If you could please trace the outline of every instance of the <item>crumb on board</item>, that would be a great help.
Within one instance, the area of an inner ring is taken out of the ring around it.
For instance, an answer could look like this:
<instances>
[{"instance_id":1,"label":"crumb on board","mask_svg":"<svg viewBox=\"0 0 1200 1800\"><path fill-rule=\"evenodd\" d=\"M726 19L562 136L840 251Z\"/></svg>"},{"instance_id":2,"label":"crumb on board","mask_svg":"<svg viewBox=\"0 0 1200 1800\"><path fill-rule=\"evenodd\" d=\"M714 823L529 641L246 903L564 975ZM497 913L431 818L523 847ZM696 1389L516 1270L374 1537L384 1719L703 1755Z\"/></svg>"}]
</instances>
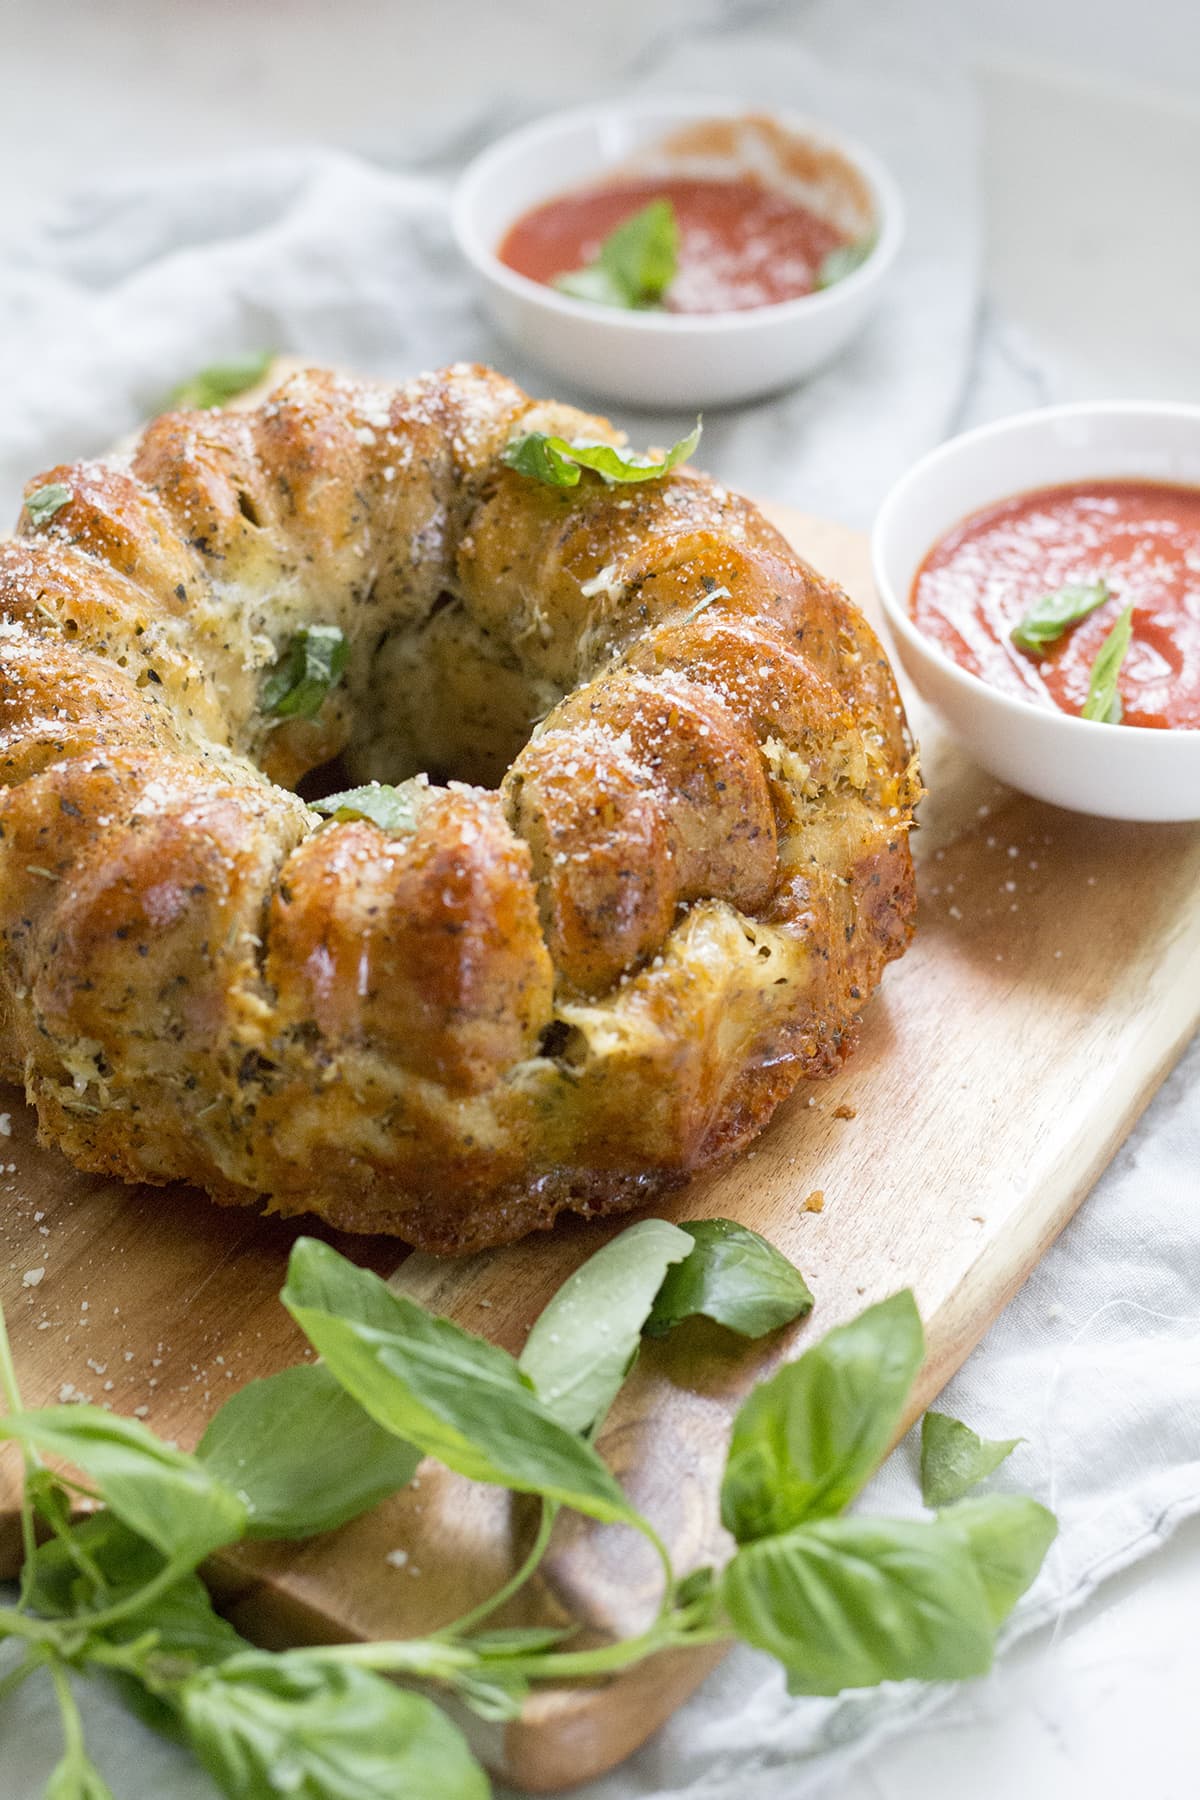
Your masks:
<instances>
[{"instance_id":1,"label":"crumb on board","mask_svg":"<svg viewBox=\"0 0 1200 1800\"><path fill-rule=\"evenodd\" d=\"M824 1191L819 1188L809 1193L804 1202L804 1210L814 1213L819 1213L824 1210L825 1200Z\"/></svg>"},{"instance_id":2,"label":"crumb on board","mask_svg":"<svg viewBox=\"0 0 1200 1800\"><path fill-rule=\"evenodd\" d=\"M0 1136L10 1137L12 1133L11 1116L10 1112L0 1112Z\"/></svg>"},{"instance_id":3,"label":"crumb on board","mask_svg":"<svg viewBox=\"0 0 1200 1800\"><path fill-rule=\"evenodd\" d=\"M42 1280L45 1274L45 1265L27 1269L23 1274L22 1279L23 1286L30 1288L36 1287Z\"/></svg>"},{"instance_id":4,"label":"crumb on board","mask_svg":"<svg viewBox=\"0 0 1200 1800\"><path fill-rule=\"evenodd\" d=\"M841 1102L834 1110L834 1117L838 1119L850 1120L857 1116L856 1108L845 1102Z\"/></svg>"}]
</instances>

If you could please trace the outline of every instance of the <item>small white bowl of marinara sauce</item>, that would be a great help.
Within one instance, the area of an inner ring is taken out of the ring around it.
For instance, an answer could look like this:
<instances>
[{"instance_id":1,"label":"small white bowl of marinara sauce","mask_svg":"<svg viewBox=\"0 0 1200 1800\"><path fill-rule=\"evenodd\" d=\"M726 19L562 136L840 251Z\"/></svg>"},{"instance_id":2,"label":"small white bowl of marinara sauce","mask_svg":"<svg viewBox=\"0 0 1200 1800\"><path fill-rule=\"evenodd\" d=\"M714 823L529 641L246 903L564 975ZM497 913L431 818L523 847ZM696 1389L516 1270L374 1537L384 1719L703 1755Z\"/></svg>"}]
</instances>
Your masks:
<instances>
[{"instance_id":1,"label":"small white bowl of marinara sauce","mask_svg":"<svg viewBox=\"0 0 1200 1800\"><path fill-rule=\"evenodd\" d=\"M611 102L547 117L497 141L467 168L456 189L452 210L456 237L495 325L518 349L581 389L636 406L695 408L744 400L787 387L830 362L860 330L878 299L901 242L904 212L895 182L871 151L822 125L786 114L753 112L732 102L657 98Z\"/></svg>"},{"instance_id":2,"label":"small white bowl of marinara sauce","mask_svg":"<svg viewBox=\"0 0 1200 1800\"><path fill-rule=\"evenodd\" d=\"M1073 810L1130 821L1200 820L1200 407L1169 404L1109 403L1060 406L1012 417L949 441L911 468L885 499L873 531L873 567L891 639L914 685L982 766L1013 787Z\"/></svg>"}]
</instances>

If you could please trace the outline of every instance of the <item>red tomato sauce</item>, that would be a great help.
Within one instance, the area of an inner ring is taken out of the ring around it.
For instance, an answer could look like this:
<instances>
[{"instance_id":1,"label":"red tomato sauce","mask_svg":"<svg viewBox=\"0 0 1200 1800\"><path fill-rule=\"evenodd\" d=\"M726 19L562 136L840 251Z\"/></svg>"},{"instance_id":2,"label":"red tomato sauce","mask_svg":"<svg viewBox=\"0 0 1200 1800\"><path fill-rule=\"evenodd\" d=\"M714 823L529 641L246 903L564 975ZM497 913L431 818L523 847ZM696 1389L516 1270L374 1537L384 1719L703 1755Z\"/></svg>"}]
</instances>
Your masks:
<instances>
[{"instance_id":1,"label":"red tomato sauce","mask_svg":"<svg viewBox=\"0 0 1200 1800\"><path fill-rule=\"evenodd\" d=\"M915 624L964 668L1006 692L1078 715L1086 699L1093 660L1121 611L1133 602L1133 638L1117 679L1125 725L1200 730L1200 488L1135 480L1112 480L1051 487L1020 495L969 517L929 551L914 581L909 607ZM1106 580L1111 597L1036 657L1016 648L1009 634L1041 595L1069 584L1094 582Z\"/></svg>"},{"instance_id":2,"label":"red tomato sauce","mask_svg":"<svg viewBox=\"0 0 1200 1800\"><path fill-rule=\"evenodd\" d=\"M502 263L543 285L595 261L604 239L621 223L659 197L672 201L680 233L677 273L663 302L668 311L697 314L756 308L812 293L823 257L850 240L813 211L751 177L725 179L681 178L623 181L564 194L529 210L512 225L496 251Z\"/></svg>"}]
</instances>

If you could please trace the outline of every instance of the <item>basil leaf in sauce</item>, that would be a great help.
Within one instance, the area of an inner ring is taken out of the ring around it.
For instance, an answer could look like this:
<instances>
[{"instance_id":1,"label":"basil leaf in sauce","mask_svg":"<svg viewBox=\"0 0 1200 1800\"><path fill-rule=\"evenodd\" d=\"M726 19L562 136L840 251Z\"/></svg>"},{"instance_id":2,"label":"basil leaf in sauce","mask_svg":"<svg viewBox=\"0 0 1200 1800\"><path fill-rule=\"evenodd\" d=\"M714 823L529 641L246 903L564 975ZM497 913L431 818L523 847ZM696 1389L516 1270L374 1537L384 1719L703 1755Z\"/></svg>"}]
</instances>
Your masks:
<instances>
[{"instance_id":1,"label":"basil leaf in sauce","mask_svg":"<svg viewBox=\"0 0 1200 1800\"><path fill-rule=\"evenodd\" d=\"M24 498L24 508L34 526L39 528L46 523L64 506L73 499L73 490L64 483L51 483L38 488Z\"/></svg>"},{"instance_id":2,"label":"basil leaf in sauce","mask_svg":"<svg viewBox=\"0 0 1200 1800\"><path fill-rule=\"evenodd\" d=\"M827 289L846 278L862 266L874 251L877 241L876 235L872 233L850 243L836 246L823 257L816 273L815 287L818 291Z\"/></svg>"},{"instance_id":3,"label":"basil leaf in sauce","mask_svg":"<svg viewBox=\"0 0 1200 1800\"><path fill-rule=\"evenodd\" d=\"M326 815L339 823L359 819L371 822L388 832L399 835L411 833L417 829L421 797L429 792L426 784L415 778L397 786L374 782L309 802L311 809Z\"/></svg>"},{"instance_id":4,"label":"basil leaf in sauce","mask_svg":"<svg viewBox=\"0 0 1200 1800\"><path fill-rule=\"evenodd\" d=\"M167 400L168 409L205 410L219 407L258 384L266 375L276 355L274 350L246 354L207 367L172 390Z\"/></svg>"},{"instance_id":5,"label":"basil leaf in sauce","mask_svg":"<svg viewBox=\"0 0 1200 1800\"><path fill-rule=\"evenodd\" d=\"M580 482L584 469L596 473L608 484L638 483L664 476L694 453L701 437L701 423L699 419L693 430L658 459L605 444L572 444L562 437L536 432L511 440L501 453L501 462L519 473L551 487L574 487Z\"/></svg>"},{"instance_id":6,"label":"basil leaf in sauce","mask_svg":"<svg viewBox=\"0 0 1200 1800\"><path fill-rule=\"evenodd\" d=\"M920 1473L922 1496L927 1507L939 1508L960 1500L967 1492L999 1467L1021 1440L984 1440L963 1423L946 1414L928 1412L922 1421Z\"/></svg>"},{"instance_id":7,"label":"basil leaf in sauce","mask_svg":"<svg viewBox=\"0 0 1200 1800\"><path fill-rule=\"evenodd\" d=\"M735 1418L721 1494L721 1519L740 1544L786 1531L806 1521L841 1512L865 1483L891 1444L924 1353L923 1331L911 1292L903 1290L830 1333L797 1360L754 1389Z\"/></svg>"},{"instance_id":8,"label":"basil leaf in sauce","mask_svg":"<svg viewBox=\"0 0 1200 1800\"><path fill-rule=\"evenodd\" d=\"M1018 648L1039 657L1071 627L1111 598L1107 581L1101 579L1091 583L1072 583L1041 595L1011 632L1011 640Z\"/></svg>"},{"instance_id":9,"label":"basil leaf in sauce","mask_svg":"<svg viewBox=\"0 0 1200 1800\"><path fill-rule=\"evenodd\" d=\"M680 233L674 207L668 198L657 198L619 225L603 242L594 263L555 278L554 288L572 297L598 304L633 309L646 309L659 306L677 271Z\"/></svg>"},{"instance_id":10,"label":"basil leaf in sauce","mask_svg":"<svg viewBox=\"0 0 1200 1800\"><path fill-rule=\"evenodd\" d=\"M328 694L341 678L348 662L349 646L342 629L334 626L315 625L303 628L294 635L264 682L262 693L262 709L278 718L315 719Z\"/></svg>"},{"instance_id":11,"label":"basil leaf in sauce","mask_svg":"<svg viewBox=\"0 0 1200 1800\"><path fill-rule=\"evenodd\" d=\"M1088 694L1082 709L1082 717L1097 722L1119 724L1122 717L1122 706L1117 684L1118 675L1132 640L1133 602L1125 607L1102 644L1092 665Z\"/></svg>"},{"instance_id":12,"label":"basil leaf in sauce","mask_svg":"<svg viewBox=\"0 0 1200 1800\"><path fill-rule=\"evenodd\" d=\"M722 1218L683 1223L679 1228L695 1241L691 1254L667 1271L644 1329L647 1336L662 1336L684 1319L701 1313L745 1337L756 1338L808 1314L815 1302L799 1271L768 1241L749 1228Z\"/></svg>"}]
</instances>

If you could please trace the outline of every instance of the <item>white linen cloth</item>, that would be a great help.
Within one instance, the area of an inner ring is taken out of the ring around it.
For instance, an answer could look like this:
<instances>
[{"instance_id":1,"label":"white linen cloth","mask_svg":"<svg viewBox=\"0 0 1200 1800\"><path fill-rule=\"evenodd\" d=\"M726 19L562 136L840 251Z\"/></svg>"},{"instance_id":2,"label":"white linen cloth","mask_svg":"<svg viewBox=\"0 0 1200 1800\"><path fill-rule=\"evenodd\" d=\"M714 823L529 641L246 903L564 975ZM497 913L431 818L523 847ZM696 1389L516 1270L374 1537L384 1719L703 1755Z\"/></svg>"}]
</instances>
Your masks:
<instances>
[{"instance_id":1,"label":"white linen cloth","mask_svg":"<svg viewBox=\"0 0 1200 1800\"><path fill-rule=\"evenodd\" d=\"M35 230L0 236L0 512L15 513L21 481L52 462L99 451L152 412L175 382L232 352L266 346L391 377L467 356L496 362L538 392L545 380L495 341L476 311L446 226L447 177L478 143L512 121L500 108L414 150L402 171L314 149L153 171L79 194ZM978 332L972 105L961 79L919 61L868 5L809 6L797 24L755 28L749 7L735 36L718 24L666 53L641 55L626 85L729 93L826 117L872 142L901 180L909 210L909 241L886 305L859 344L833 370L787 396L706 419L702 464L741 488L864 525L894 475L959 423L1026 400L995 332ZM1010 1628L1012 1636L1079 1603L1103 1577L1152 1548L1200 1501L1200 1270L1192 1206L1200 1157L1199 1052L1195 1047L1081 1212L939 1403L990 1437L1024 1436L997 1485L1036 1493L1057 1509L1063 1529L1042 1576ZM773 1664L738 1651L638 1757L586 1791L589 1800L770 1800L833 1792L850 1759L934 1706L954 1706L953 1691L898 1688L831 1701L789 1701ZM213 1791L184 1755L149 1735L101 1691L82 1690L90 1742L119 1800L199 1800ZM3 1800L33 1800L57 1752L57 1711L40 1679L0 1707ZM891 1458L866 1498L882 1511L917 1507L915 1445L910 1441ZM683 420L620 413L637 441L670 439Z\"/></svg>"}]
</instances>

